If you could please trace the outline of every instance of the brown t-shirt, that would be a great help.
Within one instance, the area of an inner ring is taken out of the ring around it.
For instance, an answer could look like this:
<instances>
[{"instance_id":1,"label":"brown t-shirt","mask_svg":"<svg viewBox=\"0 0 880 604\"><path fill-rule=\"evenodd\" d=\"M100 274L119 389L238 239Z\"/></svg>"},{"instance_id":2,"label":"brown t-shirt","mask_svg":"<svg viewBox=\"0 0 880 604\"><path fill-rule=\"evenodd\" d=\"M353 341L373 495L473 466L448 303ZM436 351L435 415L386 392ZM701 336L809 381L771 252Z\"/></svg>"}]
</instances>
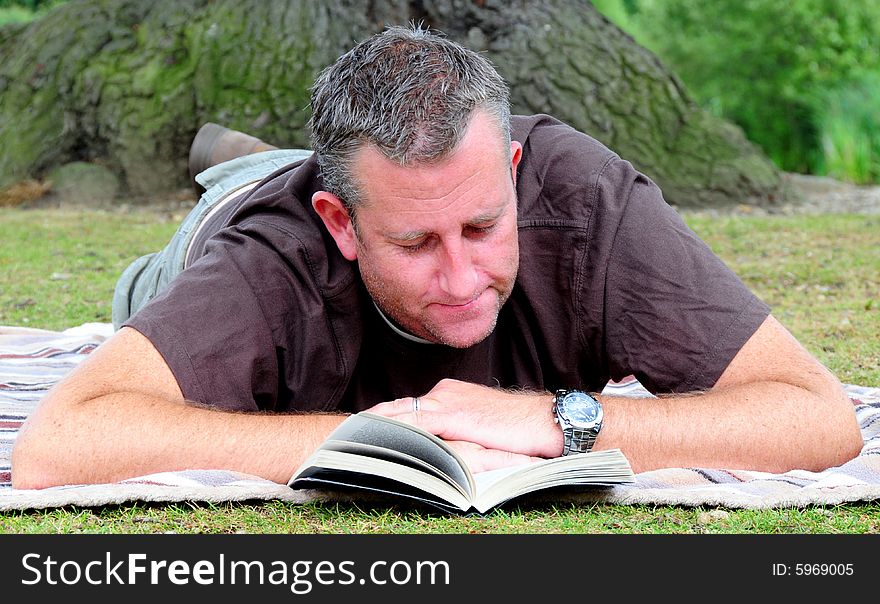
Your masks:
<instances>
[{"instance_id":1,"label":"brown t-shirt","mask_svg":"<svg viewBox=\"0 0 880 604\"><path fill-rule=\"evenodd\" d=\"M344 259L311 206L311 195L322 186L315 158L274 173L258 186L205 245L204 255L178 276L166 290L127 321L152 341L173 371L186 398L231 410L360 410L382 401L424 393L445 376L487 385L550 390L558 388L601 389L607 381L633 374L653 393L680 392L709 388L770 311L688 228L664 200L655 184L597 141L547 116L512 117L513 138L524 145L517 181L520 269L513 293L501 311L496 329L486 340L466 350L411 341L393 330L377 312L360 279L356 264Z\"/></svg>"}]
</instances>

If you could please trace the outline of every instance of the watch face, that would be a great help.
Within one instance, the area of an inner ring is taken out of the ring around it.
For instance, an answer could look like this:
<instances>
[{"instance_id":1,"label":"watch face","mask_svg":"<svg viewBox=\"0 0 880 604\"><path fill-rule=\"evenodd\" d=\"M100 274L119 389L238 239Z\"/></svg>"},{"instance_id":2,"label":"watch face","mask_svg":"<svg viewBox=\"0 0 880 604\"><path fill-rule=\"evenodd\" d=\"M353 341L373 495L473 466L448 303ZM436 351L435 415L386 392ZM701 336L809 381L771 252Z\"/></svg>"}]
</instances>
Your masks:
<instances>
[{"instance_id":1,"label":"watch face","mask_svg":"<svg viewBox=\"0 0 880 604\"><path fill-rule=\"evenodd\" d=\"M600 420L601 412L601 407L594 398L587 394L582 392L570 392L564 396L561 402L562 411L570 424L574 427L584 428L591 427Z\"/></svg>"}]
</instances>

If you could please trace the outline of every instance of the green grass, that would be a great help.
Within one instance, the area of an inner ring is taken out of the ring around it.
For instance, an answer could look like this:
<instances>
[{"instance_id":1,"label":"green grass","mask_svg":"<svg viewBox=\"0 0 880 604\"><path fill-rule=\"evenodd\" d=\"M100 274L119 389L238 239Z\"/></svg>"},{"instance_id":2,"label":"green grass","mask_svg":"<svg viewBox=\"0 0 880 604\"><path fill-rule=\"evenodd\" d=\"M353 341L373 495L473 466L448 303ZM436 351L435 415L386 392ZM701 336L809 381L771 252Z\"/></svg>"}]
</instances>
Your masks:
<instances>
[{"instance_id":1,"label":"green grass","mask_svg":"<svg viewBox=\"0 0 880 604\"><path fill-rule=\"evenodd\" d=\"M687 222L743 280L755 293L771 306L774 314L808 349L846 383L880 386L880 239L880 215L812 215L777 217L761 217L690 215Z\"/></svg>"},{"instance_id":2,"label":"green grass","mask_svg":"<svg viewBox=\"0 0 880 604\"><path fill-rule=\"evenodd\" d=\"M121 271L136 257L156 250L167 242L177 225L174 216L143 212L126 214L94 211L88 212L50 210L23 210L0 209L0 324L26 326L57 330L89 322L109 322L114 285Z\"/></svg>"},{"instance_id":3,"label":"green grass","mask_svg":"<svg viewBox=\"0 0 880 604\"><path fill-rule=\"evenodd\" d=\"M484 517L453 517L412 506L370 507L342 503L297 505L275 501L260 503L150 505L141 503L92 509L71 508L0 513L0 533L621 533L875 533L880 531L880 502L759 511L668 506L568 505L508 505ZM686 220L762 299L772 306L777 317L845 382L877 386L880 380L880 216L838 215L806 216L715 216L687 213ZM112 288L118 274L133 258L157 249L167 241L182 216L145 212L119 212L0 209L0 324L60 329L94 321L109 321Z\"/></svg>"},{"instance_id":4,"label":"green grass","mask_svg":"<svg viewBox=\"0 0 880 604\"><path fill-rule=\"evenodd\" d=\"M195 504L152 505L141 503L92 509L72 508L0 514L0 532L27 534L151 534L164 533L187 534L366 534L590 534L611 533L634 534L867 534L880 532L880 503L872 503L758 511L750 510L724 510L701 507L594 505L547 505L539 507L508 506L483 517L476 516L464 517L438 515L427 509L403 506L365 507L352 504L315 504L293 505L271 500L265 503Z\"/></svg>"}]
</instances>

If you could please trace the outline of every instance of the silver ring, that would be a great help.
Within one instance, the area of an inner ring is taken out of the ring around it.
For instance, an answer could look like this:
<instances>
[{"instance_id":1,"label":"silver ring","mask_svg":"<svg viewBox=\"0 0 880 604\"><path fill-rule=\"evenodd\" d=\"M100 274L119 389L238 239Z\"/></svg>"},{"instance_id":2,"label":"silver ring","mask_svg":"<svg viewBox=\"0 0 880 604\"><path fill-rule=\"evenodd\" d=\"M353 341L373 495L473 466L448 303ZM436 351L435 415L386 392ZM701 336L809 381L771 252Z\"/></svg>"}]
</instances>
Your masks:
<instances>
[{"instance_id":1,"label":"silver ring","mask_svg":"<svg viewBox=\"0 0 880 604\"><path fill-rule=\"evenodd\" d=\"M412 397L412 405L413 411L414 413L418 413L420 409L420 401L419 397Z\"/></svg>"}]
</instances>

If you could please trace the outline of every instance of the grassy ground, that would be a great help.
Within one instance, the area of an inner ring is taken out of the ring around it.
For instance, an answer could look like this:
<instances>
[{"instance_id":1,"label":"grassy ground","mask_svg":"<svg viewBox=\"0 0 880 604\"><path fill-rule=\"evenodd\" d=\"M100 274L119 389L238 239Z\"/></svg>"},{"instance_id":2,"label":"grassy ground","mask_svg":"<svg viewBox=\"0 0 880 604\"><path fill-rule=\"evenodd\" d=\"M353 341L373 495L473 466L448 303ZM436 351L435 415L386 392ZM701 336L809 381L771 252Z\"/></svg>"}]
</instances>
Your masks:
<instances>
[{"instance_id":1,"label":"grassy ground","mask_svg":"<svg viewBox=\"0 0 880 604\"><path fill-rule=\"evenodd\" d=\"M337 504L295 506L277 502L256 504L196 504L111 506L92 510L76 509L0 513L0 532L11 533L313 533L875 533L880 531L880 502L761 511L663 506L509 506L486 517L445 517L414 507L371 508ZM880 216L844 215L798 216L713 216L687 213L686 220L759 296L772 306L777 317L845 382L877 386L880 380ZM0 324L60 329L94 321L109 321L112 287L120 271L137 256L157 249L167 241L182 215L163 213L0 209Z\"/></svg>"},{"instance_id":2,"label":"grassy ground","mask_svg":"<svg viewBox=\"0 0 880 604\"><path fill-rule=\"evenodd\" d=\"M812 215L781 217L718 217L689 215L687 222L741 277L754 292L772 307L775 316L815 355L845 382L880 386L880 243L880 215Z\"/></svg>"},{"instance_id":3,"label":"grassy ground","mask_svg":"<svg viewBox=\"0 0 880 604\"><path fill-rule=\"evenodd\" d=\"M47 210L24 210L0 209L0 324L26 326L58 330L88 322L109 322L113 289L120 272L137 256L155 251L167 242L176 227L175 215L143 212L123 213Z\"/></svg>"}]
</instances>

